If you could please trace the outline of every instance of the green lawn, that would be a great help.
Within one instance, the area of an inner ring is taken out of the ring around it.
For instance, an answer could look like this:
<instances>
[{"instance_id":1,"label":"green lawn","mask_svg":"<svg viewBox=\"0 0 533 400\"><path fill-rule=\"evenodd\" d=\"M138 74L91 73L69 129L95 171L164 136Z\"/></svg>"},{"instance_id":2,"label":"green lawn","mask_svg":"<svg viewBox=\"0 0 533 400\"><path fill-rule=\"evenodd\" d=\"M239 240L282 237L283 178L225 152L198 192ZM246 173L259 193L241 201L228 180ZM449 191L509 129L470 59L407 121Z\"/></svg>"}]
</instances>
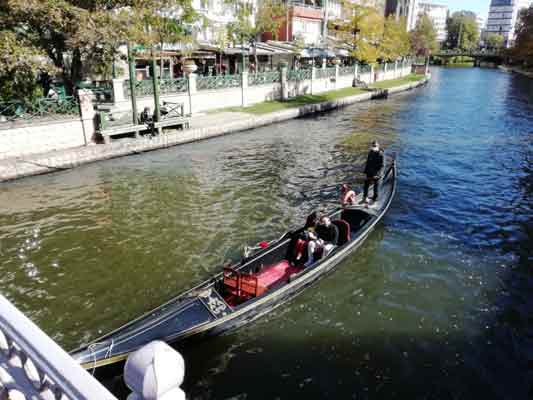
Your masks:
<instances>
[{"instance_id":1,"label":"green lawn","mask_svg":"<svg viewBox=\"0 0 533 400\"><path fill-rule=\"evenodd\" d=\"M348 87L342 89L325 92L314 95L306 95L295 97L285 101L277 100L260 103L247 107L232 107L212 110L208 113L229 112L241 112L255 114L266 114L282 110L306 105L335 100L341 98L369 92L367 90L359 88ZM388 88L422 80L426 76L412 74L401 79L385 81L374 84L370 88Z\"/></svg>"},{"instance_id":2,"label":"green lawn","mask_svg":"<svg viewBox=\"0 0 533 400\"><path fill-rule=\"evenodd\" d=\"M233 107L216 110L213 111L217 112L224 111L242 112L256 114L265 114L291 108L298 107L309 104L314 104L322 102L334 100L340 98L361 94L367 92L363 89L350 87L338 90L330 91L315 95L306 95L295 97L285 101L277 100L260 103L247 107Z\"/></svg>"},{"instance_id":3,"label":"green lawn","mask_svg":"<svg viewBox=\"0 0 533 400\"><path fill-rule=\"evenodd\" d=\"M410 83L420 81L424 79L425 75L412 74L407 76L400 79L390 80L377 82L370 86L372 88L386 89L407 84Z\"/></svg>"}]
</instances>

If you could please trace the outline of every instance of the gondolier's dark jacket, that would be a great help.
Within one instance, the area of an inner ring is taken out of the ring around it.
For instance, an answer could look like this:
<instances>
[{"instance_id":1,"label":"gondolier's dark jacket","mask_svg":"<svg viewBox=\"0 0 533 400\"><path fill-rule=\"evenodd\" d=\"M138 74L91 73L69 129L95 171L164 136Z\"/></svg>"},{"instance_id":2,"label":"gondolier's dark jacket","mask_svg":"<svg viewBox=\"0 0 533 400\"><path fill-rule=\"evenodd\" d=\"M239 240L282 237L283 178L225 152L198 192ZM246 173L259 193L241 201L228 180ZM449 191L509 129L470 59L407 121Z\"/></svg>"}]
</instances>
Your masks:
<instances>
[{"instance_id":1,"label":"gondolier's dark jacket","mask_svg":"<svg viewBox=\"0 0 533 400\"><path fill-rule=\"evenodd\" d=\"M364 172L367 177L374 177L379 176L382 169L384 165L384 153L382 149L377 150L379 151L370 150L368 154L367 160Z\"/></svg>"}]
</instances>

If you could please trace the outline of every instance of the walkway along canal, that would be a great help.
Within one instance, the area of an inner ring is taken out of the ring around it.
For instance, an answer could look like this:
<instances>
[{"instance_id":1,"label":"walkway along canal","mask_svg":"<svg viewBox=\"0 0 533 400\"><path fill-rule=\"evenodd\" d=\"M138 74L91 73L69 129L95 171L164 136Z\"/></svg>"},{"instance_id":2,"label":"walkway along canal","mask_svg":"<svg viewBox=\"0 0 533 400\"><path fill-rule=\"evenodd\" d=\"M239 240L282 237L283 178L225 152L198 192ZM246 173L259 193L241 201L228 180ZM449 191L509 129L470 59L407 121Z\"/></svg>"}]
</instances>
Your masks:
<instances>
[{"instance_id":1,"label":"walkway along canal","mask_svg":"<svg viewBox=\"0 0 533 400\"><path fill-rule=\"evenodd\" d=\"M327 200L336 201L339 194L334 189L312 190L360 177L369 140L375 138L399 158L399 193L388 214L357 255L344 262L337 271L276 312L236 332L182 350L188 366L184 390L192 399L258 398L442 398L527 399L532 393L533 329L531 317L533 281L531 275L533 232L532 187L533 81L492 69L433 69L431 85L381 101L361 103L346 108L179 147L82 166L74 170L0 184L0 277L3 293L65 348L71 348L114 328L157 305L219 269L225 260L240 257L244 245L272 239L303 220L310 211Z\"/></svg>"}]
</instances>

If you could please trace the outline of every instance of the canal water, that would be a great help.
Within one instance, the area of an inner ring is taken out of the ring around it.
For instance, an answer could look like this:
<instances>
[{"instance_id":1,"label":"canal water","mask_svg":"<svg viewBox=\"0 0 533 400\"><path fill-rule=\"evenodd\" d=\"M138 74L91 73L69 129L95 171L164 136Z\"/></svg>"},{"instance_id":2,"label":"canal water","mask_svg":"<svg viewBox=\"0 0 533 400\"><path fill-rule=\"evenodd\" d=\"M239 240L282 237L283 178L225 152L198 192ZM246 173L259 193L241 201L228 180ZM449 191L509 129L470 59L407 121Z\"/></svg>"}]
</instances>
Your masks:
<instances>
[{"instance_id":1,"label":"canal water","mask_svg":"<svg viewBox=\"0 0 533 400\"><path fill-rule=\"evenodd\" d=\"M330 207L339 194L328 186L345 181L361 182L361 172L370 140L378 137L389 155L396 154L400 170L399 191L387 216L357 254L342 263L337 271L273 313L239 330L183 350L187 364L185 389L190 399L373 399L377 398L456 399L525 399L533 395L533 276L533 81L494 70L472 69L435 69L429 86L382 101L358 104L344 109L203 142L85 166L73 170L0 185L0 290L65 348L72 348L122 324L219 271L225 260L239 258L245 245L275 238L301 222L315 207ZM116 381L111 387L123 393Z\"/></svg>"}]
</instances>

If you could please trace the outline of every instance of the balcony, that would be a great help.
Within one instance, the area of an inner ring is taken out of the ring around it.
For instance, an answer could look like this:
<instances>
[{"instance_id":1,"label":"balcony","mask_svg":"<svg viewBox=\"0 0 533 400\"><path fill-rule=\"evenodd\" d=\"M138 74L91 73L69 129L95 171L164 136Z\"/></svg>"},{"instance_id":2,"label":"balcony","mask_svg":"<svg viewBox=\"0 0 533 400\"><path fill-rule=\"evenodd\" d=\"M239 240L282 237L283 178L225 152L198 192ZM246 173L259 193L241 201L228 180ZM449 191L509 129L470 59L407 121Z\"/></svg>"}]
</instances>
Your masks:
<instances>
[{"instance_id":1,"label":"balcony","mask_svg":"<svg viewBox=\"0 0 533 400\"><path fill-rule=\"evenodd\" d=\"M290 7L290 11L293 17L297 17L313 19L323 19L324 15L324 10L322 6L316 5L317 3L312 4L303 0L289 0L288 4Z\"/></svg>"}]
</instances>

